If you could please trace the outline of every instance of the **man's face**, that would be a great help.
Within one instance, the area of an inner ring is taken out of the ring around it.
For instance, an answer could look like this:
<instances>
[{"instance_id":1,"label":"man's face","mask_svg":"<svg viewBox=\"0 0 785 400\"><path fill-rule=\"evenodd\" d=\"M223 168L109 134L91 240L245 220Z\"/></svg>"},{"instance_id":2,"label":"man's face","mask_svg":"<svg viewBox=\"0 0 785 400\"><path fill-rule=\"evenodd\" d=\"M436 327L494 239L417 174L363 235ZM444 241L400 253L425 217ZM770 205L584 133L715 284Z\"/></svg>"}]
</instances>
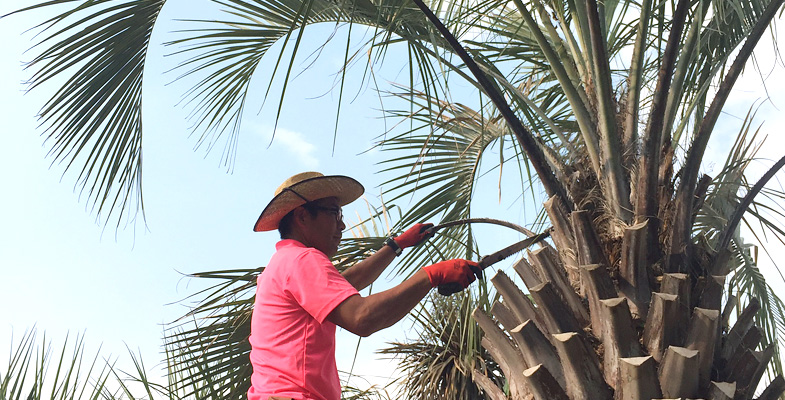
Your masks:
<instances>
[{"instance_id":1,"label":"man's face","mask_svg":"<svg viewBox=\"0 0 785 400\"><path fill-rule=\"evenodd\" d=\"M339 211L341 209L336 198L332 197L317 200L312 202L313 206L311 208L317 213L313 217L306 209L304 214L306 219L306 233L308 245L321 251L331 258L336 254L342 236L342 232L346 227L342 219L339 219Z\"/></svg>"}]
</instances>

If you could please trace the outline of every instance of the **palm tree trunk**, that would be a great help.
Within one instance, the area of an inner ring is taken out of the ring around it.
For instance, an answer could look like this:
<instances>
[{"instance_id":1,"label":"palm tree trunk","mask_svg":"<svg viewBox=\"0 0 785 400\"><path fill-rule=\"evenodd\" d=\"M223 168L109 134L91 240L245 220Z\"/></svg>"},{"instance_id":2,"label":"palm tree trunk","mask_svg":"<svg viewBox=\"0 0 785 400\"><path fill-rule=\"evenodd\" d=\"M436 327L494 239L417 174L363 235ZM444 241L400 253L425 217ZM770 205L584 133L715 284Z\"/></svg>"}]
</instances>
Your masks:
<instances>
[{"instance_id":1,"label":"palm tree trunk","mask_svg":"<svg viewBox=\"0 0 785 400\"><path fill-rule=\"evenodd\" d=\"M664 276L658 292L650 292L651 301L645 316L632 311L629 305L635 304L630 296L617 290L605 265L582 266L588 308L583 309L595 322L580 319L579 313L567 307L566 296L557 282L566 279L566 271L562 269L546 273L528 270L538 262L536 253L532 253L518 264L529 267L516 268L532 296L534 303L501 270L491 280L502 297L491 309L496 321L477 308L473 314L486 334L483 343L502 368L516 393L529 393L533 399L590 399L594 400L672 398L712 398L749 399L773 353L773 346L756 352L760 331L753 325L753 317L761 305L753 297L730 330L722 330L717 291L697 282L687 274L672 274ZM767 398L774 398L785 392L785 386L778 376L765 391ZM547 246L537 252L563 254ZM692 306L715 304L713 309ZM578 255L588 259L589 255Z\"/></svg>"}]
</instances>

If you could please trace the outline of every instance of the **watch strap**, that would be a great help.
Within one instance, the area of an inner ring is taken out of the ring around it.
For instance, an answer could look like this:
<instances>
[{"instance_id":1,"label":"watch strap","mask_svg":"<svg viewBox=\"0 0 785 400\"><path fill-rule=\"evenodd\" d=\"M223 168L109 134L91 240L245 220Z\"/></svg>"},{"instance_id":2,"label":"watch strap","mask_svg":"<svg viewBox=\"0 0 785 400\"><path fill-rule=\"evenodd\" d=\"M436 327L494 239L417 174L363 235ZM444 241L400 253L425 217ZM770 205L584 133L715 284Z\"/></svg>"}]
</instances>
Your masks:
<instances>
[{"instance_id":1,"label":"watch strap","mask_svg":"<svg viewBox=\"0 0 785 400\"><path fill-rule=\"evenodd\" d=\"M401 255L402 254L402 250L399 245L395 242L394 237L389 237L385 240L384 244L392 248L397 256Z\"/></svg>"}]
</instances>

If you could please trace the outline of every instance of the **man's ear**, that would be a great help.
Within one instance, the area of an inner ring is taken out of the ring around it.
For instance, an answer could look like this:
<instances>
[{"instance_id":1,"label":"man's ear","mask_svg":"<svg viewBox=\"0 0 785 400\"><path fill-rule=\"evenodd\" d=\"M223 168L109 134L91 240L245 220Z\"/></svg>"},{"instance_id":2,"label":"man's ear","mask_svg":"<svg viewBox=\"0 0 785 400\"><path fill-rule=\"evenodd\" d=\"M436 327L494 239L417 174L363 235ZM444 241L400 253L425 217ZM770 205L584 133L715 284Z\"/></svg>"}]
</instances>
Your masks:
<instances>
[{"instance_id":1,"label":"man's ear","mask_svg":"<svg viewBox=\"0 0 785 400\"><path fill-rule=\"evenodd\" d=\"M307 226L307 218L310 217L310 213L304 207L300 206L294 210L293 221L297 226Z\"/></svg>"}]
</instances>

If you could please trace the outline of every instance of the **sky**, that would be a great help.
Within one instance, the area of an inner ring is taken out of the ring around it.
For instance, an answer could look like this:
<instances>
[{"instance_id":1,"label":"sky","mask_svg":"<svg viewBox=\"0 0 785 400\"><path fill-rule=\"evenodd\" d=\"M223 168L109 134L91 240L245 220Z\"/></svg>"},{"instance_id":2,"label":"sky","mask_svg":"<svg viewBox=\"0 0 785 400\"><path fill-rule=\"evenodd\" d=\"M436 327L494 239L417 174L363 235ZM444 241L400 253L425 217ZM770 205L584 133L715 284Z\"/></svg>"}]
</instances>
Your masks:
<instances>
[{"instance_id":1,"label":"sky","mask_svg":"<svg viewBox=\"0 0 785 400\"><path fill-rule=\"evenodd\" d=\"M343 104L333 153L337 91L330 91L343 60L342 39L336 39L315 65L297 77L289 87L274 141L270 142L277 101L271 101L259 114L260 98L255 98L244 117L235 167L230 173L221 164L220 146L209 154L197 147L180 96L188 86L181 82L171 83L176 74L166 72L172 65L162 45L177 26L169 22L155 28L144 84L144 156L143 183L145 219L118 230L95 221L95 216L74 188L75 176L46 157L47 148L36 120L37 109L46 101L47 89L25 93L22 82L30 76L21 63L32 57L26 52L35 36L24 31L42 20L44 14L33 13L0 19L0 119L3 123L0 150L0 226L0 354L33 327L59 343L69 334L85 334L88 350L119 359L118 364L130 369L126 347L141 355L151 370L160 360L163 327L189 310L181 301L206 285L184 276L188 273L229 268L262 267L271 256L278 233L252 233L252 226L276 187L291 175L306 170L354 176L366 186L366 199L378 206L382 177L374 173L379 155L375 150L367 152L374 138L390 127L382 121L378 96L370 89L360 89L361 67L350 76L348 100ZM762 161L754 164L758 175L782 155L785 97L782 62L777 63L763 44L756 60L767 77L767 93L757 73L746 74L737 86L707 152L712 160L703 165L706 172L719 171L728 139L736 134L751 102L762 103L755 120L772 139L761 151ZM372 354L386 342L405 338L408 324L403 323L362 340L356 369L378 384L386 380L368 371L390 371L394 365ZM498 200L494 178L484 181L477 193L489 193L479 216L502 217L527 225L534 213L510 207L511 199ZM349 370L358 338L346 332L338 332L339 351L339 369ZM161 17L162 22L207 11L184 6L185 1L168 1ZM380 82L405 81L405 63L393 64L380 73ZM308 55L330 30L315 31L302 55ZM21 7L30 2L6 0L0 4L0 15ZM363 201L346 208L345 214L367 214ZM402 279L384 274L377 291ZM263 94L266 77L261 77L252 84L252 92ZM761 266L766 276L775 276L770 262L762 255ZM301 60L296 65L301 70L309 63ZM777 256L783 248L774 246Z\"/></svg>"}]
</instances>

